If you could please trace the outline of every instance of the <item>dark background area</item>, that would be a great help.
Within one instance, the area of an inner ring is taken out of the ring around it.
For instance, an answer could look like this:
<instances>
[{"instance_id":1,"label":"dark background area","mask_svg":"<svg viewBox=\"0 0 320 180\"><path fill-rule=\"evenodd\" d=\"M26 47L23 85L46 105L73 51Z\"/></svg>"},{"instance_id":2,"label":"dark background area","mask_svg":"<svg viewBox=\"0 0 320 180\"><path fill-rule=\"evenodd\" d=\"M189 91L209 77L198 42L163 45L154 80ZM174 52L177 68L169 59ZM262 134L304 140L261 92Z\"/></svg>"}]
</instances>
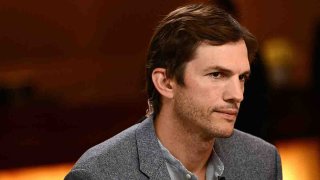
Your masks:
<instances>
[{"instance_id":1,"label":"dark background area","mask_svg":"<svg viewBox=\"0 0 320 180\"><path fill-rule=\"evenodd\" d=\"M190 2L204 2L206 1L158 0L153 1L141 0L137 1L69 0L43 1L38 0L22 1L0 1L0 169L46 164L76 161L83 152L91 146L103 141L135 123L144 115L147 106L144 88L144 63L148 44L154 28L159 20L166 14L177 7ZM263 138L271 142L281 139L288 139L300 137L319 137L319 117L318 113L319 103L319 41L320 4L318 0L297 1L287 0L279 2L275 0L263 2L252 0L237 0L231 1L237 10L236 15L239 21L256 35L260 43L260 52L256 63L252 65L253 75L247 85L245 96L236 126L240 129ZM281 81L274 77L284 77Z\"/></svg>"}]
</instances>

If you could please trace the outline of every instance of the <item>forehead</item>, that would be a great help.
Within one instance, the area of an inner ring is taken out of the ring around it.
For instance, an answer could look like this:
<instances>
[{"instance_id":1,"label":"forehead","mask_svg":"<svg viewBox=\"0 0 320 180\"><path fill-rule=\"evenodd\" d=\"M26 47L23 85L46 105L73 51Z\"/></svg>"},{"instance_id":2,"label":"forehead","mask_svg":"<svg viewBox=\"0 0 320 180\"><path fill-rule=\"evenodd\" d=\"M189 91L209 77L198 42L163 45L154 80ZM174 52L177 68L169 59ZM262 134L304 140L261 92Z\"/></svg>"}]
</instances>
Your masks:
<instances>
[{"instance_id":1,"label":"forehead","mask_svg":"<svg viewBox=\"0 0 320 180\"><path fill-rule=\"evenodd\" d=\"M245 42L242 40L235 42L231 42L221 45L211 45L204 42L199 45L196 50L194 56L191 61L188 62L187 67L191 68L195 68L200 70L204 68L213 67L222 67L231 71L235 73L241 73L250 70L250 66L248 58L247 48Z\"/></svg>"}]
</instances>

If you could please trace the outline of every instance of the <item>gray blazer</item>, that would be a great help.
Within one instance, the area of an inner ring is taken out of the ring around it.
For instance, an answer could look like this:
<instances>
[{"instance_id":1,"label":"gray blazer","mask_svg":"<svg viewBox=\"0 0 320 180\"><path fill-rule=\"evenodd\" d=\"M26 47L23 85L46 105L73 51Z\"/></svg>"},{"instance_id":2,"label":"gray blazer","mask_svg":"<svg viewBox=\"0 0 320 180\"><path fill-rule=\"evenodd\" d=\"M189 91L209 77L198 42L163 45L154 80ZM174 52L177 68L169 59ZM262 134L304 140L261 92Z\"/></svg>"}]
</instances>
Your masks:
<instances>
[{"instance_id":1,"label":"gray blazer","mask_svg":"<svg viewBox=\"0 0 320 180\"><path fill-rule=\"evenodd\" d=\"M170 178L165 161L162 156L161 150L156 137L152 118L147 118L142 122L127 129L108 140L91 148L83 154L66 177L65 180L73 180L77 179L90 180L129 180L127 179L143 180L150 179L169 180ZM282 174L280 158L276 148L272 145L258 138L237 130L235 130L232 137L224 139L216 139L214 149L224 164L225 168L222 176L227 180L275 180L282 179Z\"/></svg>"}]
</instances>

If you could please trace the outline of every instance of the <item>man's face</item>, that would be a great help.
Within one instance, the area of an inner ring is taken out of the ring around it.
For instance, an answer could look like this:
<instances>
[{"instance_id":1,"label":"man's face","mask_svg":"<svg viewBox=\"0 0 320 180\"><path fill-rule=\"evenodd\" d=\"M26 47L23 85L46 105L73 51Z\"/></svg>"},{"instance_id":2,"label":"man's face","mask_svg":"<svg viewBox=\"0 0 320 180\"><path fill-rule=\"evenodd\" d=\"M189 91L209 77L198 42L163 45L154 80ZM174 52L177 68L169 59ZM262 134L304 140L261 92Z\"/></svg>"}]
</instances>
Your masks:
<instances>
[{"instance_id":1,"label":"man's face","mask_svg":"<svg viewBox=\"0 0 320 180\"><path fill-rule=\"evenodd\" d=\"M247 50L244 40L237 41L218 46L213 46L203 42L196 50L194 58L186 64L184 76L185 86L177 85L174 91L174 112L178 119L182 122L184 127L191 133L197 133L204 138L223 137L228 137L232 135L235 121L237 116L241 101L243 100L244 84L249 75L250 67L247 54Z\"/></svg>"}]
</instances>

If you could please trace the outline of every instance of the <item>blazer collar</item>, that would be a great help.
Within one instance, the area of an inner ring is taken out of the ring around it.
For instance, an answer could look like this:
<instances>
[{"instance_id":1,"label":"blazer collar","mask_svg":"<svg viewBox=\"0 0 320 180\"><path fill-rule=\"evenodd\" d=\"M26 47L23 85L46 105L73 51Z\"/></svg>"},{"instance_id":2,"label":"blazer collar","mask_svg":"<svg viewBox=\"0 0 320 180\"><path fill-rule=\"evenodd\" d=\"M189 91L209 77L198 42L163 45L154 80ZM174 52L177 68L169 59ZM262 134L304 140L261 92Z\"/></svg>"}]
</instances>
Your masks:
<instances>
[{"instance_id":1,"label":"blazer collar","mask_svg":"<svg viewBox=\"0 0 320 180\"><path fill-rule=\"evenodd\" d=\"M170 179L170 176L166 166L166 164L162 154L161 149L156 137L153 120L153 119L152 115L151 117L147 118L140 123L139 126L136 131L136 135L138 155L140 166L140 170L145 174L151 179Z\"/></svg>"}]
</instances>

